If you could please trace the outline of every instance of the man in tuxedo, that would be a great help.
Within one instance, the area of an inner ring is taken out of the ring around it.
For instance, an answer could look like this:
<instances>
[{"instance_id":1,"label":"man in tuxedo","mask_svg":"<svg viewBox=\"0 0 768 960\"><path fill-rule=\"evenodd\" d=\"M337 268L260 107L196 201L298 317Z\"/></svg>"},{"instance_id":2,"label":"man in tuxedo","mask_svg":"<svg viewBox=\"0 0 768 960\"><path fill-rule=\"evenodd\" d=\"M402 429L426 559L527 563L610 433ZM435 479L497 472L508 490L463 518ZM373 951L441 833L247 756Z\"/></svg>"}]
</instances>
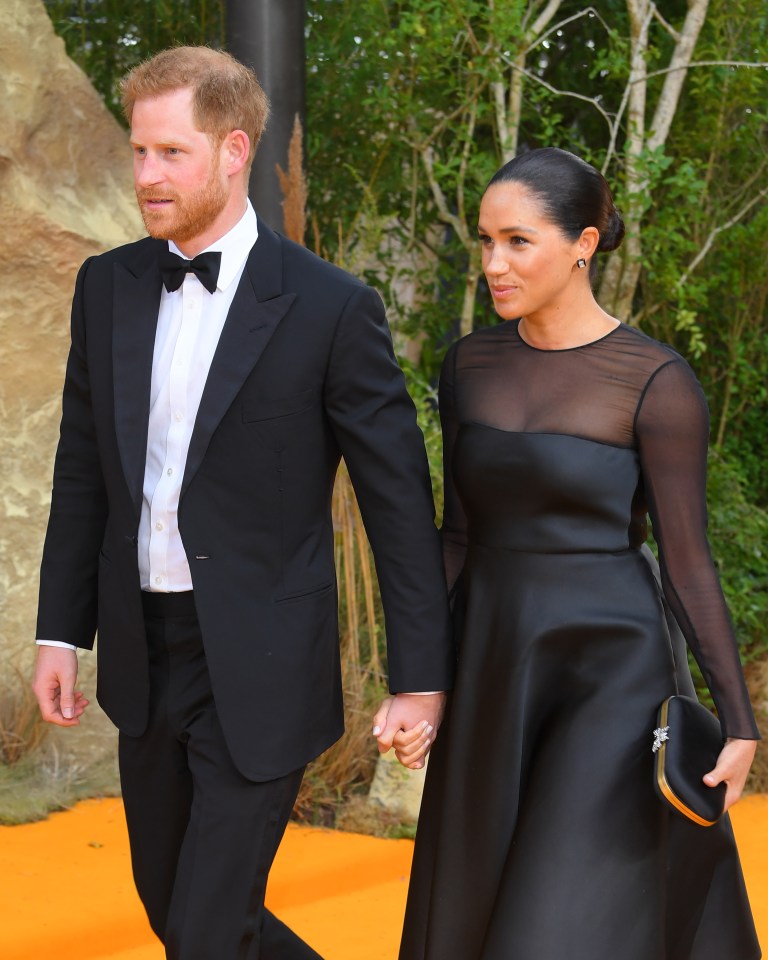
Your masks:
<instances>
[{"instance_id":1,"label":"man in tuxedo","mask_svg":"<svg viewBox=\"0 0 768 960\"><path fill-rule=\"evenodd\" d=\"M50 517L42 560L35 690L45 719L64 726L77 724L88 703L76 687L77 648L91 648L98 629L98 700L120 731L120 769L136 884L152 925L173 960L308 960L319 955L263 907L267 875L295 799L305 766L343 733L331 500L336 469L343 455L358 496L376 562L386 620L391 698L379 720L379 743L390 744L397 731L415 731L401 761L419 766L435 734L452 673L446 598L423 441L393 352L380 298L372 289L285 239L258 220L247 198L248 170L267 117L268 103L252 72L226 54L201 47L166 50L133 70L123 83L123 102L131 129L136 195L150 237L87 260L77 278Z\"/></svg>"}]
</instances>

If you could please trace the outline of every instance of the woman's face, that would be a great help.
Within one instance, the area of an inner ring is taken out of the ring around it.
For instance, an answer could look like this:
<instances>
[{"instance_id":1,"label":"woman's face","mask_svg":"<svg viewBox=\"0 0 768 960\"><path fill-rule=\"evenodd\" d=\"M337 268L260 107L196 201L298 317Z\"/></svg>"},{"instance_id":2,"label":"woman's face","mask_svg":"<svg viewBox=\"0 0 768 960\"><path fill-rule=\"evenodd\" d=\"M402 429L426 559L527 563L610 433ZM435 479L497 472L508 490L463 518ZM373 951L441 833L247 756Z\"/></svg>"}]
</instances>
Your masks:
<instances>
[{"instance_id":1,"label":"woman's face","mask_svg":"<svg viewBox=\"0 0 768 960\"><path fill-rule=\"evenodd\" d=\"M482 250L482 265L497 312L504 319L523 317L534 319L539 315L554 318L569 307L575 290L574 279L577 273L585 274L575 264L583 254L579 240L570 241L555 224L544 215L540 200L520 183L497 183L487 190L481 202L478 229Z\"/></svg>"}]
</instances>

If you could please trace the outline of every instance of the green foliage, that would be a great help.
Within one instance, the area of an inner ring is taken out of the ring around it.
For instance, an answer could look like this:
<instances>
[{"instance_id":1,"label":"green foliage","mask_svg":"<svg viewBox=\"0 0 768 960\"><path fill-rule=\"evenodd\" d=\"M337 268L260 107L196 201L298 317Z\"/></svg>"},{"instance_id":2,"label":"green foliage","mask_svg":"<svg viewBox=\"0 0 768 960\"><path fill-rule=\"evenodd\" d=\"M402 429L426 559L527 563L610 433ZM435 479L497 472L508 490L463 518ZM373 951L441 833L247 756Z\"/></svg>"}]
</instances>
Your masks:
<instances>
[{"instance_id":1,"label":"green foliage","mask_svg":"<svg viewBox=\"0 0 768 960\"><path fill-rule=\"evenodd\" d=\"M768 436L766 377L768 370L766 331L768 288L768 211L765 203L768 174L768 71L722 64L690 70L666 152L673 161L656 188L643 227L644 266L638 296L639 318L649 333L673 344L693 361L712 407L714 446L740 465L749 497L764 505L768 503L768 487L762 462ZM713 0L696 51L696 60L762 62L768 60L768 25L765 5L747 0L735 5Z\"/></svg>"},{"instance_id":2,"label":"green foliage","mask_svg":"<svg viewBox=\"0 0 768 960\"><path fill-rule=\"evenodd\" d=\"M177 44L197 44L222 45L224 20L222 0L73 0L43 0L56 31L65 41L67 53L87 74L111 111L120 122L124 123L120 106L119 79L132 67L159 50Z\"/></svg>"},{"instance_id":3,"label":"green foliage","mask_svg":"<svg viewBox=\"0 0 768 960\"><path fill-rule=\"evenodd\" d=\"M765 613L768 608L768 511L756 506L748 499L744 471L735 460L712 453L709 464L708 498L709 508L709 533L713 555L729 605L743 658L748 659L765 655L768 650L768 639L764 631Z\"/></svg>"}]
</instances>

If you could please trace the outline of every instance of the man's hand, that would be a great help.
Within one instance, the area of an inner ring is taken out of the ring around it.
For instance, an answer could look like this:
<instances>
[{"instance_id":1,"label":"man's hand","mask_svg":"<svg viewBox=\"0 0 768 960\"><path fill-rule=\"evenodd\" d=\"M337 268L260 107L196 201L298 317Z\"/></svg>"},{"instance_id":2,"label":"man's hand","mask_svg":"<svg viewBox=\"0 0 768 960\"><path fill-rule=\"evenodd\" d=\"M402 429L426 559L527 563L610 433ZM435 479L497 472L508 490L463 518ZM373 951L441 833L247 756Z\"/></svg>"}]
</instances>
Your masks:
<instances>
[{"instance_id":1,"label":"man's hand","mask_svg":"<svg viewBox=\"0 0 768 960\"><path fill-rule=\"evenodd\" d=\"M373 734L377 737L379 752L385 753L394 746L397 758L402 765L410 769L421 769L425 763L425 758L436 736L444 712L445 693L422 695L401 693L385 700L374 718Z\"/></svg>"},{"instance_id":2,"label":"man's hand","mask_svg":"<svg viewBox=\"0 0 768 960\"><path fill-rule=\"evenodd\" d=\"M757 745L756 741L728 738L718 758L716 767L704 776L704 782L709 786L715 786L722 782L726 782L725 812L739 800L755 754Z\"/></svg>"},{"instance_id":3,"label":"man's hand","mask_svg":"<svg viewBox=\"0 0 768 960\"><path fill-rule=\"evenodd\" d=\"M89 702L82 693L74 689L77 678L78 664L76 651L65 648L39 644L35 672L32 687L37 699L44 720L61 726L72 726L77 725Z\"/></svg>"}]
</instances>

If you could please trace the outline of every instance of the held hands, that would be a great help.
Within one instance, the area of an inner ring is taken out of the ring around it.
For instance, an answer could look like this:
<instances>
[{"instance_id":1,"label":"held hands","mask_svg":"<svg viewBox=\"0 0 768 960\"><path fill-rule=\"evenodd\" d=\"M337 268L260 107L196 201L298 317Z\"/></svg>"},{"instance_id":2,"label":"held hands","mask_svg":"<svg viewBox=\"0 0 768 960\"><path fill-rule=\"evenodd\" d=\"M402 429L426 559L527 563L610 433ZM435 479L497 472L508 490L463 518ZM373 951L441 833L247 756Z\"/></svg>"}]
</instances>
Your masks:
<instances>
[{"instance_id":1,"label":"held hands","mask_svg":"<svg viewBox=\"0 0 768 960\"><path fill-rule=\"evenodd\" d=\"M740 798L757 746L756 741L728 738L719 756L715 768L703 777L704 782L709 786L713 787L722 782L726 783L727 788L724 809L728 810Z\"/></svg>"},{"instance_id":2,"label":"held hands","mask_svg":"<svg viewBox=\"0 0 768 960\"><path fill-rule=\"evenodd\" d=\"M39 645L37 659L32 688L37 698L43 720L61 726L72 726L79 725L80 719L89 702L80 691L74 689L77 678L78 664L76 652L67 648Z\"/></svg>"},{"instance_id":3,"label":"held hands","mask_svg":"<svg viewBox=\"0 0 768 960\"><path fill-rule=\"evenodd\" d=\"M422 695L402 693L385 699L374 718L373 735L377 737L379 750L382 754L394 747L396 757L403 766L410 769L421 769L424 765L426 756L435 738L444 712L445 694L439 693Z\"/></svg>"}]
</instances>

